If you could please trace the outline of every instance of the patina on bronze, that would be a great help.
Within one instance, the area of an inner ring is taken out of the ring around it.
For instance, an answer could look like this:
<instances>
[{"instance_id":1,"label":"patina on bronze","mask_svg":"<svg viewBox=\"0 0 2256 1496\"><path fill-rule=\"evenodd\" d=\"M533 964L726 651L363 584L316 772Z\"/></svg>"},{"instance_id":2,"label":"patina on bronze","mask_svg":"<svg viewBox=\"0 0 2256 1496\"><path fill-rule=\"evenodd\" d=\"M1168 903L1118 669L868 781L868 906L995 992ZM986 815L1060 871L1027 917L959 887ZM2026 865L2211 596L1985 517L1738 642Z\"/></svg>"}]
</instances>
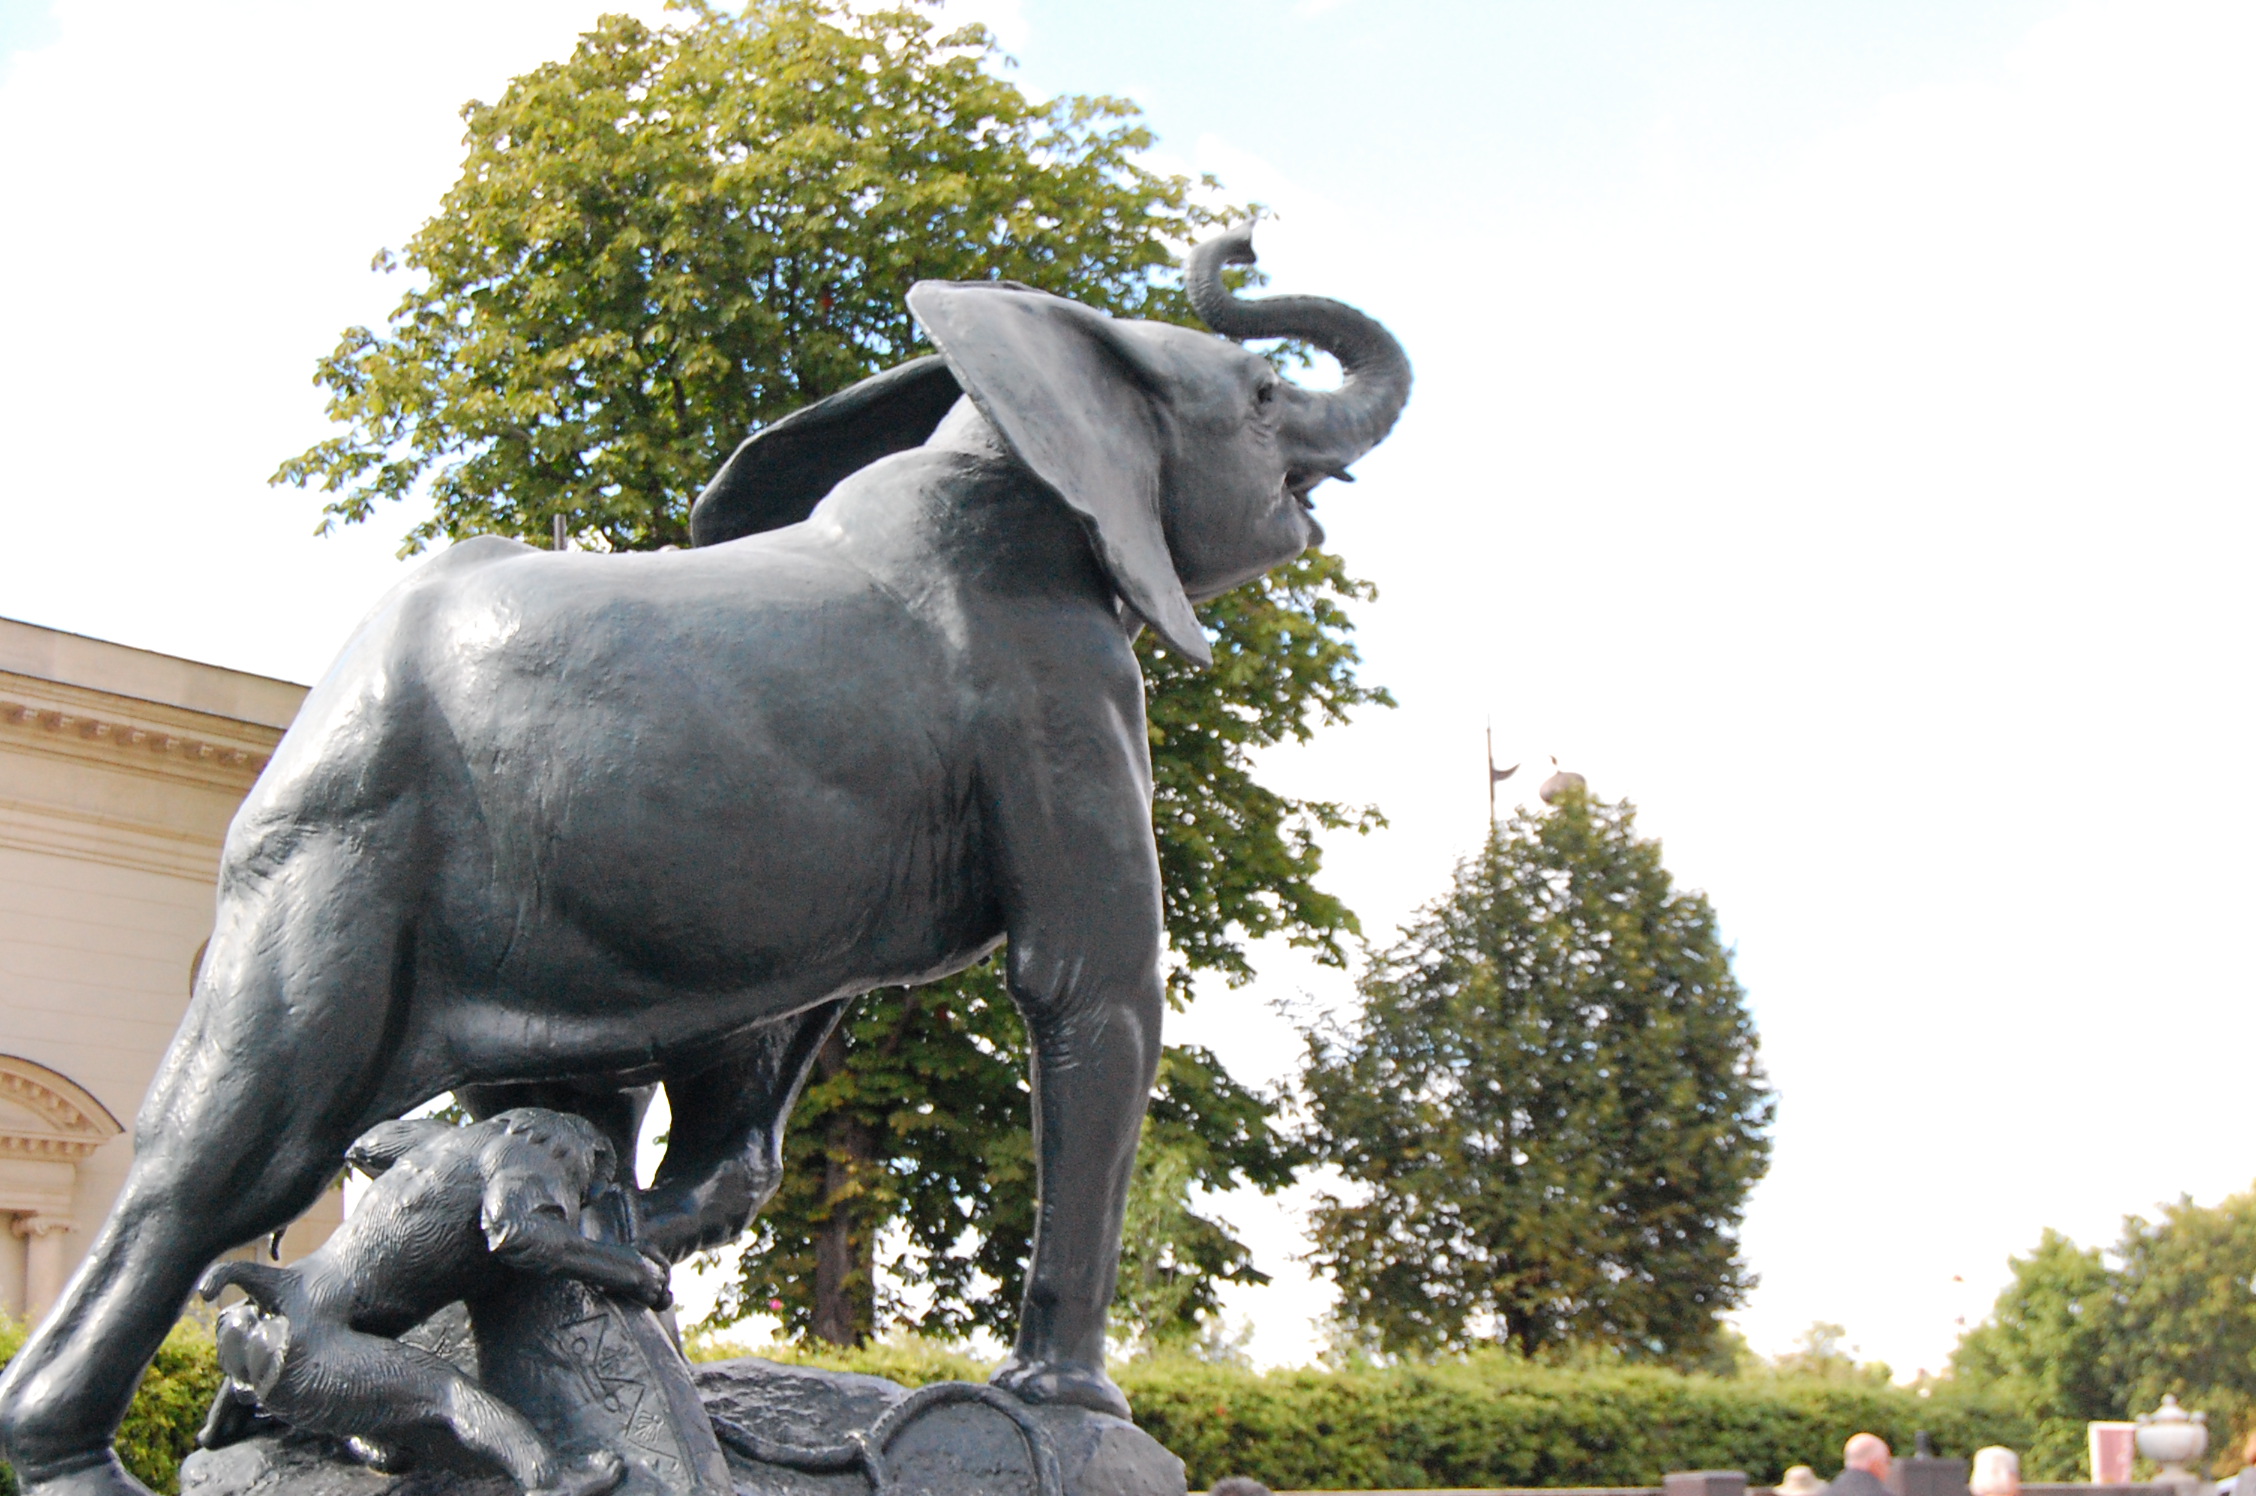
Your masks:
<instances>
[{"instance_id":1,"label":"patina on bronze","mask_svg":"<svg viewBox=\"0 0 2256 1496\"><path fill-rule=\"evenodd\" d=\"M776 1184L782 1123L813 1053L854 995L958 971L1008 940L1008 984L1032 1037L1040 1205L1017 1345L993 1381L1024 1399L1126 1413L1102 1359L1129 1169L1160 1050L1162 925L1142 685L1129 637L1142 624L1191 660L1209 658L1193 606L1287 561L1320 538L1309 492L1385 437L1409 393L1410 369L1397 343L1362 313L1320 298L1232 299L1219 272L1252 256L1243 230L1195 249L1186 276L1199 313L1229 337L1297 336L1338 356L1346 379L1331 393L1300 390L1255 353L1192 329L1125 320L1009 284L920 283L908 303L938 350L777 423L739 448L695 506L692 551L626 555L547 552L493 537L454 545L387 596L318 685L229 830L213 937L187 1015L140 1114L132 1174L61 1302L0 1379L0 1441L28 1490L121 1496L136 1489L108 1446L140 1373L209 1261L311 1206L358 1135L448 1089L569 1083L598 1091L666 1083L675 1119L663 1168L638 1203L637 1242L670 1260L737 1235Z\"/></svg>"}]
</instances>

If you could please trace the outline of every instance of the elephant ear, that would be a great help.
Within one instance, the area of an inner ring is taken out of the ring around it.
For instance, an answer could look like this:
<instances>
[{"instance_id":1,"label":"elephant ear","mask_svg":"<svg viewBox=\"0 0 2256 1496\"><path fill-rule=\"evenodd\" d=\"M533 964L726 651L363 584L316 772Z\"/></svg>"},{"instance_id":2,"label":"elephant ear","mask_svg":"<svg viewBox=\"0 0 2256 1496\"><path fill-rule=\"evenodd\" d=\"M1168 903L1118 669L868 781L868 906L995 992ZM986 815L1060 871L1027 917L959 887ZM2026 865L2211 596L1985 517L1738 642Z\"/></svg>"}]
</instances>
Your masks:
<instances>
[{"instance_id":1,"label":"elephant ear","mask_svg":"<svg viewBox=\"0 0 2256 1496\"><path fill-rule=\"evenodd\" d=\"M708 546L801 522L837 483L882 457L923 444L962 393L946 361L930 354L907 362L778 420L742 443L706 486L692 507L690 525L693 546Z\"/></svg>"},{"instance_id":2,"label":"elephant ear","mask_svg":"<svg viewBox=\"0 0 2256 1496\"><path fill-rule=\"evenodd\" d=\"M967 393L1018 459L1081 519L1099 561L1122 599L1175 652L1204 665L1211 663L1209 646L1175 570L1165 537L1161 508L1164 471L1159 422L1148 380L1115 335L1109 317L1073 302L1026 288L1002 284L926 281L911 287L907 302Z\"/></svg>"}]
</instances>

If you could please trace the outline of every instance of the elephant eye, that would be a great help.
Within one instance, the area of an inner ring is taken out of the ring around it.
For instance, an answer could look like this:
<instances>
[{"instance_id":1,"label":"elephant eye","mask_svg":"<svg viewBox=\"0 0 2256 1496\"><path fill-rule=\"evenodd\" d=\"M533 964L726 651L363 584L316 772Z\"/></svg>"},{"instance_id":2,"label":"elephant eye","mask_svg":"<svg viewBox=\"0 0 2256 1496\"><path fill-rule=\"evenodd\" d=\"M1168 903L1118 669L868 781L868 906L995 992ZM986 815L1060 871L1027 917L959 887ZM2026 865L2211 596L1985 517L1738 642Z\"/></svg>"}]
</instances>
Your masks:
<instances>
[{"instance_id":1,"label":"elephant eye","mask_svg":"<svg viewBox=\"0 0 2256 1496\"><path fill-rule=\"evenodd\" d=\"M1265 406L1273 402L1277 393L1277 385L1273 382L1265 382L1257 386L1255 393L1256 404Z\"/></svg>"}]
</instances>

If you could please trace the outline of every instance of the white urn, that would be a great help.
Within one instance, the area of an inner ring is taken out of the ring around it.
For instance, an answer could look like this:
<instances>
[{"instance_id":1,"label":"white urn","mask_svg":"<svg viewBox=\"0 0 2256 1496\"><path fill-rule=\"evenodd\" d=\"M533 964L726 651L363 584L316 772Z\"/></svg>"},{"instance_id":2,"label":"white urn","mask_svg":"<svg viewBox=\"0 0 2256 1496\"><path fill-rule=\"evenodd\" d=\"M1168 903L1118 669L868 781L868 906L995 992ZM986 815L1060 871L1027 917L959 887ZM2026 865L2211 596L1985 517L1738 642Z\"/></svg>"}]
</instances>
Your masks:
<instances>
[{"instance_id":1,"label":"white urn","mask_svg":"<svg viewBox=\"0 0 2256 1496\"><path fill-rule=\"evenodd\" d=\"M2156 1411L2138 1415L2135 1439L2138 1452L2161 1467L2157 1482L2177 1484L2194 1482L2199 1479L2184 1467L2204 1455L2208 1442L2205 1413L2183 1411L2173 1395L2165 1395Z\"/></svg>"}]
</instances>

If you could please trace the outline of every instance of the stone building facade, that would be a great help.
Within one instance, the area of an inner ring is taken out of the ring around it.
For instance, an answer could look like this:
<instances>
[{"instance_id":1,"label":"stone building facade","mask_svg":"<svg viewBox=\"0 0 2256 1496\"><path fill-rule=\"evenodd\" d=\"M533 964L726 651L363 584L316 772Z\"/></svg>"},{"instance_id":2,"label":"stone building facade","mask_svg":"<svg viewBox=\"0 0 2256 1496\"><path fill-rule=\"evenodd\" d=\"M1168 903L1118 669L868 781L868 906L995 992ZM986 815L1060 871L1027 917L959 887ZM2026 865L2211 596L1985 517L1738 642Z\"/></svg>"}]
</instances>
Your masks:
<instances>
[{"instance_id":1,"label":"stone building facade","mask_svg":"<svg viewBox=\"0 0 2256 1496\"><path fill-rule=\"evenodd\" d=\"M213 920L218 859L225 828L305 696L305 687L0 618L0 1225L0 1308L35 1320L50 1308L117 1194L132 1154L132 1122L188 1000L190 984ZM342 1195L334 1188L283 1240L286 1261L313 1249L342 1217Z\"/></svg>"}]
</instances>

